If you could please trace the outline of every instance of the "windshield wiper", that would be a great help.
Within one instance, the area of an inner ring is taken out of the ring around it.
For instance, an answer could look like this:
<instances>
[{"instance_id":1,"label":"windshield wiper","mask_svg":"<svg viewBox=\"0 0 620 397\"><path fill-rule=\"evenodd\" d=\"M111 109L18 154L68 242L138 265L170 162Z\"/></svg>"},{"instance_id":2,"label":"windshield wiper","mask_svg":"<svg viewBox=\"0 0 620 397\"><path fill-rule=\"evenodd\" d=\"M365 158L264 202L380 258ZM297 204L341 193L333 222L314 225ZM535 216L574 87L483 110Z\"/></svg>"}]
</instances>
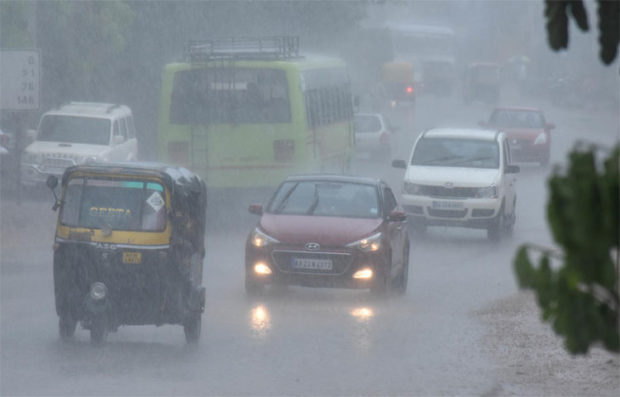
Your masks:
<instances>
[{"instance_id":1,"label":"windshield wiper","mask_svg":"<svg viewBox=\"0 0 620 397\"><path fill-rule=\"evenodd\" d=\"M312 215L317 207L319 202L319 197L318 190L316 185L314 185L314 196L313 201L309 208L306 212L307 215Z\"/></svg>"},{"instance_id":2,"label":"windshield wiper","mask_svg":"<svg viewBox=\"0 0 620 397\"><path fill-rule=\"evenodd\" d=\"M285 207L290 197L299 184L300 183L296 183L295 185L290 188L290 189L285 195L274 211L274 213L281 213L282 211Z\"/></svg>"},{"instance_id":3,"label":"windshield wiper","mask_svg":"<svg viewBox=\"0 0 620 397\"><path fill-rule=\"evenodd\" d=\"M446 156L432 159L428 160L423 163L418 165L425 165L434 164L440 162L462 159L463 157L464 156L456 155L449 155L451 156Z\"/></svg>"},{"instance_id":4,"label":"windshield wiper","mask_svg":"<svg viewBox=\"0 0 620 397\"><path fill-rule=\"evenodd\" d=\"M452 163L453 164L460 164L473 162L478 161L488 160L492 160L494 158L491 156L482 156L480 157L468 158Z\"/></svg>"}]
</instances>

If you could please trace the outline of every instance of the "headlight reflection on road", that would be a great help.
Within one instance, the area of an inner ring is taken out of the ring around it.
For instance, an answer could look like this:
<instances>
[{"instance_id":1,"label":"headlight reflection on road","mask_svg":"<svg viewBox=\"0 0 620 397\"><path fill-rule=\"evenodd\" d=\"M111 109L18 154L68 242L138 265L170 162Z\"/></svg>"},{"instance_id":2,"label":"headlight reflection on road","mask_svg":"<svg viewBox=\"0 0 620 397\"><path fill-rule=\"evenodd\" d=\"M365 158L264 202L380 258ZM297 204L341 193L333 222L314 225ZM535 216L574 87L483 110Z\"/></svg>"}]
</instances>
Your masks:
<instances>
[{"instance_id":1,"label":"headlight reflection on road","mask_svg":"<svg viewBox=\"0 0 620 397\"><path fill-rule=\"evenodd\" d=\"M257 305L251 309L250 314L250 323L251 329L256 337L262 338L266 336L270 329L271 325L269 313L265 306L261 305Z\"/></svg>"},{"instance_id":2,"label":"headlight reflection on road","mask_svg":"<svg viewBox=\"0 0 620 397\"><path fill-rule=\"evenodd\" d=\"M350 314L359 321L368 321L374 314L372 308L366 307L359 307L351 310Z\"/></svg>"}]
</instances>

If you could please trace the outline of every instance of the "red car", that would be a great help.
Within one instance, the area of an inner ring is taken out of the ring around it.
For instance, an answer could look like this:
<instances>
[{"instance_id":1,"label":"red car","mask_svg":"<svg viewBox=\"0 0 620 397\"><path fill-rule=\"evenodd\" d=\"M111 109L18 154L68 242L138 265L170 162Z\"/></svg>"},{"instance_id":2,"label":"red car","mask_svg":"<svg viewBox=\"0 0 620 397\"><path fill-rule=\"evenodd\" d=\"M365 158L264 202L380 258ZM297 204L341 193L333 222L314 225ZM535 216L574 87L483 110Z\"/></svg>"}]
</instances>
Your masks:
<instances>
[{"instance_id":1,"label":"red car","mask_svg":"<svg viewBox=\"0 0 620 397\"><path fill-rule=\"evenodd\" d=\"M245 282L246 292L251 295L261 291L265 285L275 283L319 287L368 288L382 294L392 288L399 293L404 293L407 287L408 273L409 245L405 214L397 204L394 194L387 184L380 180L360 177L328 175L307 175L287 178L279 187L265 208L260 204L253 204L248 208L250 212L261 216L257 226L249 235L246 244Z\"/></svg>"},{"instance_id":2,"label":"red car","mask_svg":"<svg viewBox=\"0 0 620 397\"><path fill-rule=\"evenodd\" d=\"M512 161L517 162L537 162L543 165L548 164L550 156L551 136L550 131L555 128L554 124L546 122L543 112L539 109L534 108L512 107L505 107L503 108L496 108L492 113L488 122L480 122L483 126L504 131L508 139Z\"/></svg>"}]
</instances>

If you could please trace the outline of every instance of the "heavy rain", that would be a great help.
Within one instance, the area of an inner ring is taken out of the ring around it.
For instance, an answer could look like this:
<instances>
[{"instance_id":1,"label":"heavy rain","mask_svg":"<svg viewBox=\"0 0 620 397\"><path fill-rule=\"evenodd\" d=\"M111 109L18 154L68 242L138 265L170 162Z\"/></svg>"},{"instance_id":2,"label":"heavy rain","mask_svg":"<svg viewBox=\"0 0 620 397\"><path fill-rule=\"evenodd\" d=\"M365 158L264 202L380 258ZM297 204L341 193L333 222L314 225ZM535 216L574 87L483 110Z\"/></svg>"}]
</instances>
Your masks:
<instances>
[{"instance_id":1,"label":"heavy rain","mask_svg":"<svg viewBox=\"0 0 620 397\"><path fill-rule=\"evenodd\" d=\"M544 1L167 1L1 1L0 6L0 132L0 394L4 396L271 395L479 395L616 395L620 387L620 359L598 342L584 354L572 355L550 323L543 321L536 294L519 288L513 264L518 247L525 243L558 251L547 217L548 178L566 169L571 150L589 146L608 154L620 138L620 56L606 66L599 56L597 1L584 0L590 29L583 33L570 18L568 48L554 52L549 45Z\"/></svg>"}]
</instances>

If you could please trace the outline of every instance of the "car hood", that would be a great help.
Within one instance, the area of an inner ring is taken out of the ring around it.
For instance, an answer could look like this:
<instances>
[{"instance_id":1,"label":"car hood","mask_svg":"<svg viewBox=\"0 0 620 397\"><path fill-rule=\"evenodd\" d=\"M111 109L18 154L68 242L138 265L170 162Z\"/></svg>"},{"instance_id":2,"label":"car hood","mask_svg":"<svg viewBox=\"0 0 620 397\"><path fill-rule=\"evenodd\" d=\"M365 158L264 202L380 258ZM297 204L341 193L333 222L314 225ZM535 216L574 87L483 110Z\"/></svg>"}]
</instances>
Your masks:
<instances>
[{"instance_id":1,"label":"car hood","mask_svg":"<svg viewBox=\"0 0 620 397\"><path fill-rule=\"evenodd\" d=\"M110 150L109 146L104 145L100 145L77 143L66 143L42 141L35 141L24 150L29 153L46 155L44 154L59 155L66 155L70 157L75 156L92 156L101 155Z\"/></svg>"},{"instance_id":2,"label":"car hood","mask_svg":"<svg viewBox=\"0 0 620 397\"><path fill-rule=\"evenodd\" d=\"M269 235L286 244L302 244L313 242L325 246L341 246L368 236L378 229L382 222L382 218L352 218L296 215L280 215L267 213L262 216L260 223L260 228Z\"/></svg>"},{"instance_id":3,"label":"car hood","mask_svg":"<svg viewBox=\"0 0 620 397\"><path fill-rule=\"evenodd\" d=\"M502 130L505 134L508 139L534 139L541 133L546 131L542 128L535 128L525 129L521 128L517 129L504 129Z\"/></svg>"},{"instance_id":4,"label":"car hood","mask_svg":"<svg viewBox=\"0 0 620 397\"><path fill-rule=\"evenodd\" d=\"M444 186L447 182L459 187L485 187L497 182L499 178L500 173L499 169L468 168L462 167L448 167L426 166L409 166L405 175L405 180L412 183L435 186Z\"/></svg>"}]
</instances>

